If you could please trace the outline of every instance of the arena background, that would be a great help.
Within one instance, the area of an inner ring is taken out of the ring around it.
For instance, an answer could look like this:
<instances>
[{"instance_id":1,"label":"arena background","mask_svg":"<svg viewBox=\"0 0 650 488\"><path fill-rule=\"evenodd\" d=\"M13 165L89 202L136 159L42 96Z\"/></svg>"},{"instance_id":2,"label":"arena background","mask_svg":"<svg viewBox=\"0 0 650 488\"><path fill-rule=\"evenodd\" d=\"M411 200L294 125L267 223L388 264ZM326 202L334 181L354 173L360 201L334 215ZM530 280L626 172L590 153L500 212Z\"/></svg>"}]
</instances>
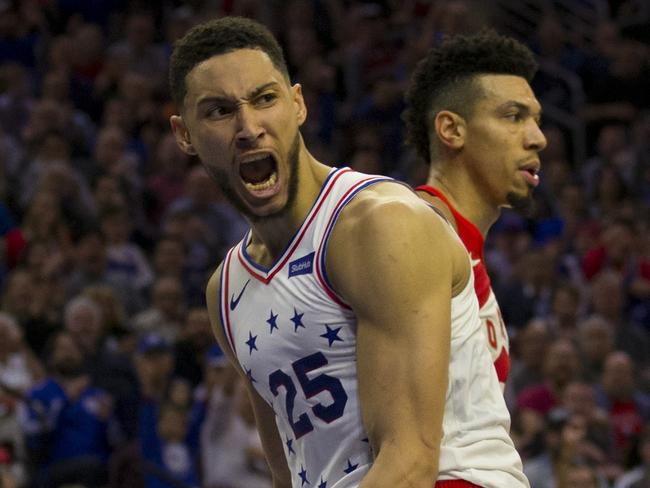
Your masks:
<instances>
[{"instance_id":1,"label":"arena background","mask_svg":"<svg viewBox=\"0 0 650 488\"><path fill-rule=\"evenodd\" d=\"M349 0L244 1L0 0L0 475L4 486L270 488L268 475L241 386L213 346L203 295L204 284L227 248L241 237L247 226L229 207L197 162L178 151L167 122L175 109L169 97L166 74L172 43L197 22L228 14L250 16L264 22L283 44L293 81L301 83L310 115L302 131L308 147L324 163L393 176L415 185L424 181L428 167L404 144L403 94L415 62L445 37L491 27L527 43L538 56L541 68L532 85L543 106L543 127L547 140L535 215L525 218L506 210L491 232L486 252L493 284L510 334L513 364L505 395L513 418L512 432L534 488L567 487L566 479L582 479L585 487L650 487L650 64L650 3L646 0L353 1ZM73 379L63 386L51 378L63 369Z\"/></svg>"}]
</instances>

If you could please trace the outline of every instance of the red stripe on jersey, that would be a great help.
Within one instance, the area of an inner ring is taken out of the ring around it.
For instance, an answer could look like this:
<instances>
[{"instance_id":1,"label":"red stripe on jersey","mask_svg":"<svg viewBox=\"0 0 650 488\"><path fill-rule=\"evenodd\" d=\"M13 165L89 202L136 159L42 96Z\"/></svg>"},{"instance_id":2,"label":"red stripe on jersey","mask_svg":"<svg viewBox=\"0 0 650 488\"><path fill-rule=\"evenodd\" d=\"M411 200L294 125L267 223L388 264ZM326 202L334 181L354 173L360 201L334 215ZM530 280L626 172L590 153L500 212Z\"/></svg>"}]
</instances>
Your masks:
<instances>
[{"instance_id":1,"label":"red stripe on jersey","mask_svg":"<svg viewBox=\"0 0 650 488\"><path fill-rule=\"evenodd\" d=\"M494 362L494 366L500 383L505 383L507 379L509 372L510 368L510 364L509 355L505 348L502 348L500 353L498 357Z\"/></svg>"},{"instance_id":2,"label":"red stripe on jersey","mask_svg":"<svg viewBox=\"0 0 650 488\"><path fill-rule=\"evenodd\" d=\"M489 297L491 288L491 282L485 266L484 255L484 239L481 233L475 225L467 219L454 208L444 194L439 190L428 185L422 185L415 188L416 191L422 191L440 199L448 207L456 222L457 232L471 257L475 281L474 285L480 308L485 304ZM480 260L475 264L475 260Z\"/></svg>"},{"instance_id":3,"label":"red stripe on jersey","mask_svg":"<svg viewBox=\"0 0 650 488\"><path fill-rule=\"evenodd\" d=\"M434 488L482 488L479 486L464 480L440 480L442 481L437 481Z\"/></svg>"}]
</instances>

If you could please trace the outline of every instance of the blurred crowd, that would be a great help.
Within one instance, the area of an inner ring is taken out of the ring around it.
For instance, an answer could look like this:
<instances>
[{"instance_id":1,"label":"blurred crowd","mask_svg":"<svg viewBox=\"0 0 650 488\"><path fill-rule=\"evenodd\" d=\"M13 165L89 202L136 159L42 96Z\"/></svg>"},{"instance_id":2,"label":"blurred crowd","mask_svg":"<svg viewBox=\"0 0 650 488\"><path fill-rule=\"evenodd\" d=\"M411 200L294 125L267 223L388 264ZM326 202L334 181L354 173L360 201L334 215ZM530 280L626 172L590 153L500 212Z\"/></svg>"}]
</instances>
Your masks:
<instances>
[{"instance_id":1,"label":"blurred crowd","mask_svg":"<svg viewBox=\"0 0 650 488\"><path fill-rule=\"evenodd\" d=\"M248 226L227 204L198 161L178 151L167 120L176 111L169 97L166 72L173 42L197 22L228 14L251 16L267 24L284 46L292 79L301 84L309 112L302 134L315 157L329 164L393 176L412 184L424 183L428 167L404 144L403 95L412 69L425 52L445 37L490 27L518 36L536 52L543 68L532 84L546 112L543 128L548 140L534 215L524 217L506 210L491 232L486 249L492 280L511 338L512 366L505 396L513 418L512 431L533 488L638 488L650 486L650 6L644 0L501 1L492 3L463 0L186 0L0 0L0 486L7 487L269 488L271 484L250 410L239 380L214 344L204 300L204 284L229 247L243 236ZM510 2L540 6L538 18L524 33L512 29L501 14ZM593 12L592 23L583 29L571 29L560 6Z\"/></svg>"}]
</instances>

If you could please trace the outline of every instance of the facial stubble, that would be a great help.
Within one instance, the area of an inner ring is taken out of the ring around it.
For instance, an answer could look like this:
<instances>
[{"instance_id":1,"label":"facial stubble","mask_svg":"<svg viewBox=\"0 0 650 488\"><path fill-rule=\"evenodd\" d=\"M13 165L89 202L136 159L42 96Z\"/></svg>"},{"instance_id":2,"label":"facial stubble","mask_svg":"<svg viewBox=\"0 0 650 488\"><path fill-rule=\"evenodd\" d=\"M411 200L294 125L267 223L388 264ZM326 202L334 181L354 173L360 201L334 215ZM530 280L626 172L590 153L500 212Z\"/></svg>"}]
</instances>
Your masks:
<instances>
[{"instance_id":1,"label":"facial stubble","mask_svg":"<svg viewBox=\"0 0 650 488\"><path fill-rule=\"evenodd\" d=\"M279 218L285 215L292 207L296 197L298 185L298 175L299 155L300 135L297 131L288 153L289 175L287 200L284 206L280 209L271 214L261 216L254 213L248 208L236 192L229 180L228 172L205 165L207 171L213 178L230 204L250 222L257 222L268 219Z\"/></svg>"}]
</instances>

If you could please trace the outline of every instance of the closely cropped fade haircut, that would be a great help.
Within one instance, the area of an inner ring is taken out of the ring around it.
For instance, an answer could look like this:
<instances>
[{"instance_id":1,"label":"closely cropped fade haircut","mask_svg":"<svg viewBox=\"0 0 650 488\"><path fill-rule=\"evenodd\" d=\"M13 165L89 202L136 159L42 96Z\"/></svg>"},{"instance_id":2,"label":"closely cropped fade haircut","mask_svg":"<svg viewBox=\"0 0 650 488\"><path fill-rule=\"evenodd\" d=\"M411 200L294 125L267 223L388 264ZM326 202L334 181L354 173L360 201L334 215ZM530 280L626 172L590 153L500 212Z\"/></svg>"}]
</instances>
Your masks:
<instances>
[{"instance_id":1,"label":"closely cropped fade haircut","mask_svg":"<svg viewBox=\"0 0 650 488\"><path fill-rule=\"evenodd\" d=\"M429 140L429 131L430 123L439 111L448 110L467 118L472 114L475 103L481 96L480 87L476 79L477 75L492 74L500 74L520 76L530 82L536 71L538 66L533 53L524 45L512 38L500 35L494 31L488 30L473 35L452 37L443 42L441 46L430 50L426 57L419 62L412 76L409 88L406 95L406 108L403 115L407 128L407 142L415 148L419 156L429 163L432 155Z\"/></svg>"},{"instance_id":2,"label":"closely cropped fade haircut","mask_svg":"<svg viewBox=\"0 0 650 488\"><path fill-rule=\"evenodd\" d=\"M186 93L186 76L193 68L202 62L214 56L228 53L238 49L257 49L266 53L276 68L288 79L288 70L282 49L270 31L260 23L246 18L238 17L225 17L206 22L198 25L189 30L182 38L175 42L173 52L171 56L169 72L169 80L172 98L178 106L182 106Z\"/></svg>"}]
</instances>

